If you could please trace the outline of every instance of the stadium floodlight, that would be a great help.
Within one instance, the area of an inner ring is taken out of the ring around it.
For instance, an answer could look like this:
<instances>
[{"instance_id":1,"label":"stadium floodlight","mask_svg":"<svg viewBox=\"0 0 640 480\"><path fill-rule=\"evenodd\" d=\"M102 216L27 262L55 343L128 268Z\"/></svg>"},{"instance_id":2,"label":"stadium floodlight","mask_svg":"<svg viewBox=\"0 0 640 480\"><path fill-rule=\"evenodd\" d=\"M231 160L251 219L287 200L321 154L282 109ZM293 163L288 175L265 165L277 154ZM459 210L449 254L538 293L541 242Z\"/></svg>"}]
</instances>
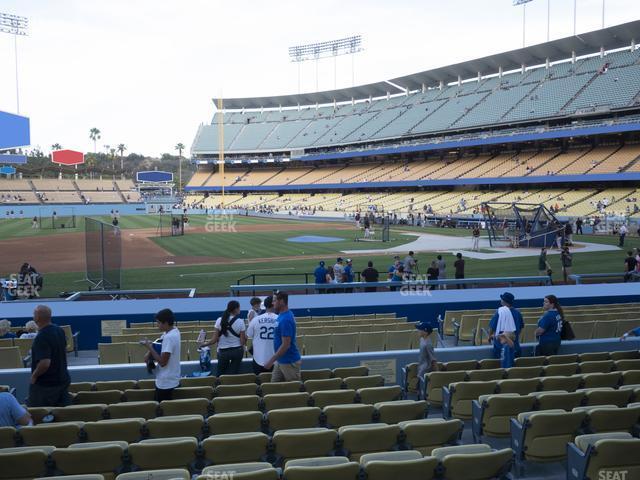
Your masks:
<instances>
[{"instance_id":1,"label":"stadium floodlight","mask_svg":"<svg viewBox=\"0 0 640 480\"><path fill-rule=\"evenodd\" d=\"M14 35L15 68L16 84L16 92L17 112L19 115L19 92L18 69L18 64L17 41L18 36L26 36L28 28L28 18L10 14L0 13L0 32Z\"/></svg>"},{"instance_id":2,"label":"stadium floodlight","mask_svg":"<svg viewBox=\"0 0 640 480\"><path fill-rule=\"evenodd\" d=\"M525 46L525 35L526 13L526 4L531 2L533 0L513 0L513 6L518 6L522 5L523 7L523 39L522 44L523 42L523 49Z\"/></svg>"},{"instance_id":3,"label":"stadium floodlight","mask_svg":"<svg viewBox=\"0 0 640 480\"><path fill-rule=\"evenodd\" d=\"M316 90L318 90L318 62L320 58L334 57L334 89L336 82L336 57L342 55L352 55L352 85L354 82L354 70L353 55L363 50L362 45L362 35L354 35L352 36L335 40L295 46L289 47L289 56L293 62L298 64L298 92L300 92L300 64L305 61L311 60L315 60L316 64Z\"/></svg>"}]
</instances>

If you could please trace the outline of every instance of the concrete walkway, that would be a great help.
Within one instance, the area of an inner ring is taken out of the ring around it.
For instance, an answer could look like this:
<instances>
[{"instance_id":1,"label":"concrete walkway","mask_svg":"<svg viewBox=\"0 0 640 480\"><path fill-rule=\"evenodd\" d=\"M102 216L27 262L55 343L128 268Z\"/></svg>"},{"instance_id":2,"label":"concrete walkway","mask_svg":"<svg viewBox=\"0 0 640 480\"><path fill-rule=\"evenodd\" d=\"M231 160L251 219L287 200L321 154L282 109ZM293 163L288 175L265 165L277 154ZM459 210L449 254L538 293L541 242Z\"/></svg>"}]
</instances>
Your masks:
<instances>
[{"instance_id":1,"label":"concrete walkway","mask_svg":"<svg viewBox=\"0 0 640 480\"><path fill-rule=\"evenodd\" d=\"M477 252L472 251L472 238L432 234L425 234L409 232L401 234L410 237L418 237L404 245L383 249L359 250L344 250L345 254L367 253L372 254L397 254L406 255L407 251L422 252L455 253L462 252L465 257L485 260L492 259L539 256L540 248L510 248L490 246L488 237L481 237L479 243L480 249L490 249L493 253ZM571 252L578 253L612 251L622 251L616 246L603 244L580 242L571 247ZM548 254L559 254L558 250L550 249Z\"/></svg>"}]
</instances>

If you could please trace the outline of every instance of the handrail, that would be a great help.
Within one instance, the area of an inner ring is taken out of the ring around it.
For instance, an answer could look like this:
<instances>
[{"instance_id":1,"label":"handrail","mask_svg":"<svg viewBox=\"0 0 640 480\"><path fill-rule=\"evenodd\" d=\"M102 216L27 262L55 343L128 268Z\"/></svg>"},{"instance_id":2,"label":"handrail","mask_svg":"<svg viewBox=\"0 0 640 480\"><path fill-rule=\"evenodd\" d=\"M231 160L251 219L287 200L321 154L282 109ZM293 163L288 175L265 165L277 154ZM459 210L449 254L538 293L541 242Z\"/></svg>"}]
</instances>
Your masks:
<instances>
[{"instance_id":1,"label":"handrail","mask_svg":"<svg viewBox=\"0 0 640 480\"><path fill-rule=\"evenodd\" d=\"M520 283L541 283L547 286L551 284L549 276L528 276L524 277L506 277L484 278L451 279L397 281L367 282L360 282L321 284L273 284L251 285L229 285L231 297L236 293L247 292L266 291L284 290L289 291L314 290L325 294L329 290L354 290L366 288L391 288L397 290L402 289L408 292L429 292L428 287L442 285L472 285L506 283L510 286Z\"/></svg>"},{"instance_id":2,"label":"handrail","mask_svg":"<svg viewBox=\"0 0 640 480\"><path fill-rule=\"evenodd\" d=\"M570 280L575 280L576 284L581 284L581 279L600 278L614 278L618 277L624 279L626 274L627 273L614 272L616 273L595 273L577 274L573 274L569 275ZM633 273L635 272L630 272L632 278L640 278L640 275Z\"/></svg>"},{"instance_id":3,"label":"handrail","mask_svg":"<svg viewBox=\"0 0 640 480\"><path fill-rule=\"evenodd\" d=\"M64 300L67 301L75 301L79 300L83 297L87 297L110 296L114 300L134 295L155 295L178 294L185 294L189 298L194 298L196 295L196 288L177 288L175 289L155 289L145 290L141 289L137 290L96 290L75 292Z\"/></svg>"}]
</instances>

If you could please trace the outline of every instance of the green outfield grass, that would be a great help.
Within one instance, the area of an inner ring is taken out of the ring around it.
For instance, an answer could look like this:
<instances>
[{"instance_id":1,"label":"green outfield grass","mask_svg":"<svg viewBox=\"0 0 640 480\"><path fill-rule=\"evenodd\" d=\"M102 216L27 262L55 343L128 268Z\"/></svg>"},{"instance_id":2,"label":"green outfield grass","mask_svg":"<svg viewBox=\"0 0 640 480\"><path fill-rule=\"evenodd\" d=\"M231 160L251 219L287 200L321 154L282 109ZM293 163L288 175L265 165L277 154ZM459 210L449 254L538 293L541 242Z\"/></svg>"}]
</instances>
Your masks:
<instances>
[{"instance_id":1,"label":"green outfield grass","mask_svg":"<svg viewBox=\"0 0 640 480\"><path fill-rule=\"evenodd\" d=\"M183 237L154 238L155 242L175 255L222 257L235 263L189 266L169 265L153 268L123 270L123 288L129 289L195 287L202 293L228 293L228 286L253 273L258 274L257 283L302 283L305 279L304 273L311 274L320 259L332 265L337 256L345 257L341 250L380 249L411 242L411 237L402 238L401 233L418 231L443 235L470 237L470 231L462 229L422 228L398 226L392 227L392 242L386 243L353 242L355 231L341 230L330 224L323 230L303 228L306 222L263 218L235 217L236 225L261 224L289 224L291 230L270 232L214 233L209 234L189 233ZM482 260L466 258L466 277L528 276L537 274L537 256L521 258ZM640 245L640 239L627 237L625 251L582 253L574 251L574 273L598 273L622 271L627 249ZM42 296L56 296L61 292L85 289L84 272L70 273L45 273L45 288ZM5 220L0 222L0 239L19 236L57 234L65 231L50 230L31 231L30 220ZM384 280L393 255L355 255L354 260L354 271L364 270L368 260L372 260ZM120 224L123 229L142 228L156 228L158 216L122 216ZM320 235L343 238L340 242L322 243L287 243L286 238L300 235ZM618 237L584 235L576 236L574 240L617 245ZM554 280L561 281L560 255L549 255L548 259L554 272ZM417 257L423 274L429 262L435 258L436 253L418 253ZM453 276L454 254L444 254L449 277ZM207 221L206 216L195 216L190 219L193 226L204 225ZM84 219L78 217L79 231L83 231ZM272 257L289 257L284 260ZM312 257L302 259L300 255Z\"/></svg>"}]
</instances>

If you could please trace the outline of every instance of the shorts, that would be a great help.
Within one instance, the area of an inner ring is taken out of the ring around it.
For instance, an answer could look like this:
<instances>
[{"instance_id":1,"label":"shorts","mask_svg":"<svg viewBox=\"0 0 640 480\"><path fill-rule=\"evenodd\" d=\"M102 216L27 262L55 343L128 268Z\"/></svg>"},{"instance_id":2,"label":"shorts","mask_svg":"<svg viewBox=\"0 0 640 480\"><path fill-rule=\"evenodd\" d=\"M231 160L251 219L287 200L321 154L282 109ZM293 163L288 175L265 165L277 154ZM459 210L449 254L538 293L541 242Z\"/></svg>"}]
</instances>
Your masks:
<instances>
[{"instance_id":1,"label":"shorts","mask_svg":"<svg viewBox=\"0 0 640 480\"><path fill-rule=\"evenodd\" d=\"M271 382L278 382L301 381L301 360L297 360L299 361L289 364L283 364L276 362L273 369Z\"/></svg>"}]
</instances>

